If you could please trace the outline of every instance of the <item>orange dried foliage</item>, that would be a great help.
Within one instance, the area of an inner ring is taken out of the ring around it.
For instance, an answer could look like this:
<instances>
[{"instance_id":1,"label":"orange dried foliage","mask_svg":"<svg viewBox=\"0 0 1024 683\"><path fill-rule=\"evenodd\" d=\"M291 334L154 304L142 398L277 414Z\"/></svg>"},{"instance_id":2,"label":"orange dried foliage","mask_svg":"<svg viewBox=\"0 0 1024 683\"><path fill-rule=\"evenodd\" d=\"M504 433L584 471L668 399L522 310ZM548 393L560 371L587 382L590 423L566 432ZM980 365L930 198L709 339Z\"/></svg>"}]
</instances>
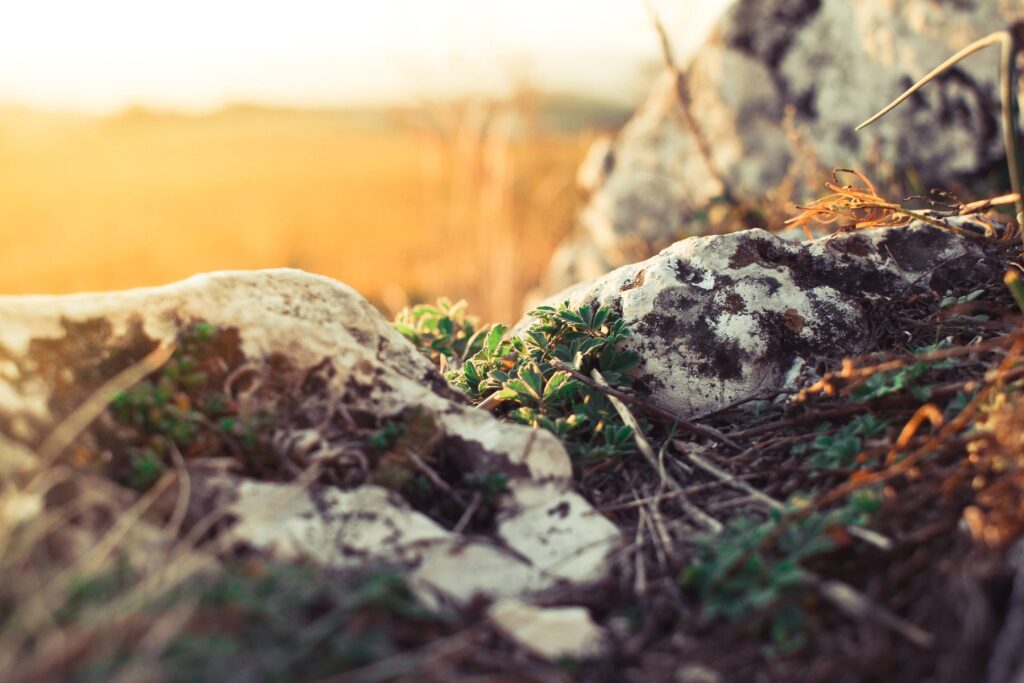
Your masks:
<instances>
[{"instance_id":1,"label":"orange dried foliage","mask_svg":"<svg viewBox=\"0 0 1024 683\"><path fill-rule=\"evenodd\" d=\"M1003 395L996 398L986 418L977 425L985 437L972 444L971 462L977 489L974 504L964 510L964 519L975 541L989 548L997 549L1005 547L1024 533L1024 405Z\"/></svg>"},{"instance_id":2,"label":"orange dried foliage","mask_svg":"<svg viewBox=\"0 0 1024 683\"><path fill-rule=\"evenodd\" d=\"M812 228L835 225L838 229L851 228L855 229L905 225L913 219L910 215L896 212L903 208L879 196L873 184L864 174L853 169L833 169L830 181L825 184L831 193L804 206L797 206L802 211L799 215L785 222L791 228L802 228L809 239L814 240ZM853 175L861 184L840 184L839 174Z\"/></svg>"}]
</instances>

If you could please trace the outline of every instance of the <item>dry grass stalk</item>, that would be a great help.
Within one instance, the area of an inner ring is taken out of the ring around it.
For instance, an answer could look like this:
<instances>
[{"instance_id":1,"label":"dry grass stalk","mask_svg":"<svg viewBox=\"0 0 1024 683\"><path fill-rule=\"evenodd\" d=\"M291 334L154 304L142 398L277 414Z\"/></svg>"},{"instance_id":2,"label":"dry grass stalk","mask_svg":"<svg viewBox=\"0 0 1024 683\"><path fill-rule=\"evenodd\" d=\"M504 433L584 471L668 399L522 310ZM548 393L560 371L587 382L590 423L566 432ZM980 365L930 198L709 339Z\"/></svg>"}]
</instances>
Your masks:
<instances>
[{"instance_id":1,"label":"dry grass stalk","mask_svg":"<svg viewBox=\"0 0 1024 683\"><path fill-rule=\"evenodd\" d=\"M878 120L894 109L927 84L965 58L989 46L1000 46L1000 95L1002 106L1002 118L1004 138L1011 189L1016 198L1017 224L1024 224L1024 190L1022 186L1022 166L1021 137L1018 121L1016 90L1017 75L1015 65L1016 54L1024 52L1024 22L1018 22L1012 29L995 32L972 43L949 58L913 85L883 109L856 127L858 131Z\"/></svg>"},{"instance_id":2,"label":"dry grass stalk","mask_svg":"<svg viewBox=\"0 0 1024 683\"><path fill-rule=\"evenodd\" d=\"M725 528L721 523L694 504L683 494L684 488L666 470L644 435L638 422L620 398L608 392L607 397L627 426L631 427L638 449L648 463L659 475L661 488L667 487L679 494L678 499L681 507L696 521L713 533L718 534ZM610 389L609 385L604 380L599 371L595 369L592 373L597 386L604 389Z\"/></svg>"},{"instance_id":3,"label":"dry grass stalk","mask_svg":"<svg viewBox=\"0 0 1024 683\"><path fill-rule=\"evenodd\" d=\"M39 448L37 453L43 470L55 461L68 446L101 414L105 411L117 393L132 387L153 372L161 367L170 359L175 347L174 343L163 343L140 361L125 369L103 384L85 401L61 422L48 436Z\"/></svg>"},{"instance_id":4,"label":"dry grass stalk","mask_svg":"<svg viewBox=\"0 0 1024 683\"><path fill-rule=\"evenodd\" d=\"M784 222L791 228L801 228L809 240L815 239L811 228L834 225L839 230L905 226L915 220L974 238L975 234L920 212L908 209L897 203L889 201L880 196L871 182L865 175L855 170L839 168L833 170L831 180L825 184L831 193L798 208L802 213ZM858 180L859 184L841 184L838 174L851 174ZM995 235L990 225L989 236Z\"/></svg>"}]
</instances>

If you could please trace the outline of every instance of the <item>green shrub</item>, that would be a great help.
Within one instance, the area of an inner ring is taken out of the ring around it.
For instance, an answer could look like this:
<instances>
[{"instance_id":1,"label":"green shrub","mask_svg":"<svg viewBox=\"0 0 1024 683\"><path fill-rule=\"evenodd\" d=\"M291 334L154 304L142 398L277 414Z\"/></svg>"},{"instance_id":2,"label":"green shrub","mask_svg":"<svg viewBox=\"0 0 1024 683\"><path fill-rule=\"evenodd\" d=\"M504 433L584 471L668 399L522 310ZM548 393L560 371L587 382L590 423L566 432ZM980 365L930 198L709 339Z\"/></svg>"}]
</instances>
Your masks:
<instances>
[{"instance_id":1,"label":"green shrub","mask_svg":"<svg viewBox=\"0 0 1024 683\"><path fill-rule=\"evenodd\" d=\"M892 421L877 418L869 413L854 418L841 428L831 433L834 427L831 423L825 423L818 427L818 434L811 444L801 444L792 448L791 452L797 454L809 454L808 466L816 468L847 468L855 465L855 459L865 448L867 440L885 435L887 429Z\"/></svg>"},{"instance_id":2,"label":"green shrub","mask_svg":"<svg viewBox=\"0 0 1024 683\"><path fill-rule=\"evenodd\" d=\"M461 360L476 352L480 348L483 330L478 330L478 321L466 313L467 304L464 300L454 303L445 298L440 298L436 305L421 304L405 309L396 316L393 326L436 364L440 364L441 358Z\"/></svg>"},{"instance_id":3,"label":"green shrub","mask_svg":"<svg viewBox=\"0 0 1024 683\"><path fill-rule=\"evenodd\" d=\"M636 452L632 429L625 425L605 395L575 378L568 368L587 376L597 369L610 386L628 388L633 384L627 373L639 364L638 354L619 348L630 333L623 319L608 307L595 308L585 304L574 309L566 302L557 307L542 306L528 313L534 321L522 336L506 338L507 327L496 324L483 338L481 348L458 369L447 373L447 379L476 402L491 399L504 405L504 416L512 421L551 431L564 443L571 455L579 459L598 459Z\"/></svg>"},{"instance_id":4,"label":"green shrub","mask_svg":"<svg viewBox=\"0 0 1024 683\"><path fill-rule=\"evenodd\" d=\"M875 492L865 490L854 493L843 508L798 515L806 502L798 496L791 497L785 510L771 510L766 518L745 514L731 519L721 533L699 538L696 558L683 573L681 581L700 598L705 618L723 617L730 620L736 620L769 608L774 610L769 625L772 642L784 652L801 646L803 614L797 601L809 588L811 575L803 567L802 562L836 548L834 533L846 526L865 524L881 505Z\"/></svg>"}]
</instances>

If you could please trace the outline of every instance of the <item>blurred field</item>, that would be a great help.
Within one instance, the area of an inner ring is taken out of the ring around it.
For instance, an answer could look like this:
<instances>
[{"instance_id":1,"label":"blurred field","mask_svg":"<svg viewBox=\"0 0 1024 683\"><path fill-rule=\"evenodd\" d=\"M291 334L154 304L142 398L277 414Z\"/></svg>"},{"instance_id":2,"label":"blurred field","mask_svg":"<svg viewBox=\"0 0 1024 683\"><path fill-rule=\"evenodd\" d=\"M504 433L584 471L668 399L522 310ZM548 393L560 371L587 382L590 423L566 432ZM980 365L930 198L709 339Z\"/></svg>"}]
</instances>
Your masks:
<instances>
[{"instance_id":1,"label":"blurred field","mask_svg":"<svg viewBox=\"0 0 1024 683\"><path fill-rule=\"evenodd\" d=\"M451 105L401 112L294 111L236 107L202 117L134 111L103 119L0 109L0 293L65 292L159 284L208 270L294 266L346 281L385 309L442 295L468 299L473 309L488 320L510 320L518 315L522 294L535 283L555 244L571 226L576 202L574 171L595 132L589 124L544 125L534 106Z\"/></svg>"}]
</instances>

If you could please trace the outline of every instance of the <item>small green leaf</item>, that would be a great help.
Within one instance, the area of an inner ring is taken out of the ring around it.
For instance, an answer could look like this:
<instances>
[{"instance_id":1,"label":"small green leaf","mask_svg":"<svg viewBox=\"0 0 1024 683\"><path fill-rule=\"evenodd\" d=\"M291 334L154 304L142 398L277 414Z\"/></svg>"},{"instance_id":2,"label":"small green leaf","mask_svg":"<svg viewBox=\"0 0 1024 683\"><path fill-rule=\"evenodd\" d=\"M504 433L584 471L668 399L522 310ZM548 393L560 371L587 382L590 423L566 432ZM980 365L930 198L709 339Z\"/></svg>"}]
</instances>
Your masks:
<instances>
[{"instance_id":1,"label":"small green leaf","mask_svg":"<svg viewBox=\"0 0 1024 683\"><path fill-rule=\"evenodd\" d=\"M564 394L566 390L572 388L571 376L568 372L562 371L558 371L550 378L544 388L543 397L544 401L548 401L553 400Z\"/></svg>"}]
</instances>

